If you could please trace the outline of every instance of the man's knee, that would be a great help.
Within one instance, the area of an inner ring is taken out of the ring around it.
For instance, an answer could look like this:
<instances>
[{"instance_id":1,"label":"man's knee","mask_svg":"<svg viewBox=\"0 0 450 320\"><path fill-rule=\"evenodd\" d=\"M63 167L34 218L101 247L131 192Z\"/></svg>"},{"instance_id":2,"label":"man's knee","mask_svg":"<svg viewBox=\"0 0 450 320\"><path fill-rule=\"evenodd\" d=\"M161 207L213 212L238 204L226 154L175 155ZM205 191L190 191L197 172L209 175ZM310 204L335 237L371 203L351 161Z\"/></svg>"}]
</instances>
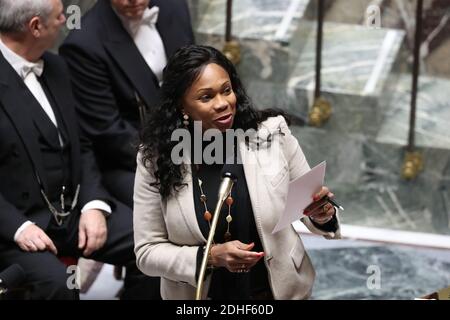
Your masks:
<instances>
[{"instance_id":1,"label":"man's knee","mask_svg":"<svg viewBox=\"0 0 450 320\"><path fill-rule=\"evenodd\" d=\"M54 274L45 276L31 284L32 288L31 297L32 299L43 300L79 300L79 289L75 278L71 278L77 276L59 272Z\"/></svg>"}]
</instances>

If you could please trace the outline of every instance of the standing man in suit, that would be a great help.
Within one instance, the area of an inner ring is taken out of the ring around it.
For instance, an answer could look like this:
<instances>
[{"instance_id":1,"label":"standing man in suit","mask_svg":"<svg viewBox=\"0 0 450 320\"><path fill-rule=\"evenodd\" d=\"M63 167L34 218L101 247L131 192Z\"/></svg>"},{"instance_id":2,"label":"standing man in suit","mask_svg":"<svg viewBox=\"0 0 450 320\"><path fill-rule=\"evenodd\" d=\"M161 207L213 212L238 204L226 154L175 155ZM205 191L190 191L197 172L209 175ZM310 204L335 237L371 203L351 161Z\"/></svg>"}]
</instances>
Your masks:
<instances>
[{"instance_id":1,"label":"standing man in suit","mask_svg":"<svg viewBox=\"0 0 450 320\"><path fill-rule=\"evenodd\" d=\"M94 144L94 149L105 184L109 191L120 200L132 208L133 202L133 189L136 164L136 149L139 139L139 133L147 110L156 106L159 102L159 92L162 79L162 72L167 62L167 58L177 49L194 41L188 7L185 0L98 0L95 6L85 14L81 22L81 30L72 30L60 49L60 53L66 60L71 72L75 96L79 100L78 111L81 119L82 127Z\"/></svg>"},{"instance_id":2,"label":"standing man in suit","mask_svg":"<svg viewBox=\"0 0 450 320\"><path fill-rule=\"evenodd\" d=\"M111 264L128 266L122 298L152 298L160 289L153 278L146 277L137 271L133 249L132 214L129 208L112 198L102 186L94 155L87 141L80 139L73 95L66 65L62 59L45 51L52 47L65 20L61 0L0 0L0 213L0 270L12 264L19 264L25 271L25 282L30 288L31 299L79 299L77 287L71 285L66 266L59 260L58 256L86 257Z\"/></svg>"}]
</instances>

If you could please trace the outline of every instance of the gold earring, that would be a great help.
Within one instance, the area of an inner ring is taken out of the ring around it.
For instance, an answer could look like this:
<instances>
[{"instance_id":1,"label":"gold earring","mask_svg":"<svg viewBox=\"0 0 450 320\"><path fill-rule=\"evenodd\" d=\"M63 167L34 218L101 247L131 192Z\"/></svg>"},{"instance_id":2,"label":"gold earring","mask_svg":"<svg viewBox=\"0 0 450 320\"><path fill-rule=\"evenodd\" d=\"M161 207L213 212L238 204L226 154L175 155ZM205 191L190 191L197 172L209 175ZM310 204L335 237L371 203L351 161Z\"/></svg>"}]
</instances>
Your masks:
<instances>
[{"instance_id":1,"label":"gold earring","mask_svg":"<svg viewBox=\"0 0 450 320\"><path fill-rule=\"evenodd\" d=\"M187 127L188 127L189 123L189 116L186 114L184 114L183 117L184 120L183 121L184 126Z\"/></svg>"}]
</instances>

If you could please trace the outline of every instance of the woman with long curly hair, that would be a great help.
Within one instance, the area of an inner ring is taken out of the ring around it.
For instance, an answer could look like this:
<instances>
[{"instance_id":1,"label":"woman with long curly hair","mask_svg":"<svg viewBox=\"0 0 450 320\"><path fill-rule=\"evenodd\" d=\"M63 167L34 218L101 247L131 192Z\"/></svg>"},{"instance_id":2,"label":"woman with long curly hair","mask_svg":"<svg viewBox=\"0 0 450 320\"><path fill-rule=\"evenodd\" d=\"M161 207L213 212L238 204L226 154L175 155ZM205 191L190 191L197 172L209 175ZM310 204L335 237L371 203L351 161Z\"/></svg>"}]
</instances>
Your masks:
<instances>
[{"instance_id":1,"label":"woman with long curly hair","mask_svg":"<svg viewBox=\"0 0 450 320\"><path fill-rule=\"evenodd\" d=\"M257 111L252 105L231 62L221 53L212 47L193 45L179 49L170 59L163 75L162 102L151 114L142 135L142 143L139 151L134 193L135 252L139 269L147 275L161 277L161 294L164 299L194 299L199 271L214 209L217 201L222 172L229 171L236 175L237 180L220 214L213 245L208 257L208 271L203 298L220 299L304 299L310 296L314 280L314 270L296 231L291 226L272 235L273 229L284 209L289 183L311 170L297 141L292 135L284 116L274 110ZM333 196L325 186L314 197L307 217L302 217L302 222L313 232L329 238L338 238L340 233L336 210L326 199ZM201 142L189 140L181 161L174 156L174 151L181 143L174 138L174 132L187 132L191 138L200 137ZM231 139L232 148L226 148L228 132L246 132L246 139ZM206 138L210 132L216 133L213 138ZM208 151L215 161L207 160Z\"/></svg>"}]
</instances>

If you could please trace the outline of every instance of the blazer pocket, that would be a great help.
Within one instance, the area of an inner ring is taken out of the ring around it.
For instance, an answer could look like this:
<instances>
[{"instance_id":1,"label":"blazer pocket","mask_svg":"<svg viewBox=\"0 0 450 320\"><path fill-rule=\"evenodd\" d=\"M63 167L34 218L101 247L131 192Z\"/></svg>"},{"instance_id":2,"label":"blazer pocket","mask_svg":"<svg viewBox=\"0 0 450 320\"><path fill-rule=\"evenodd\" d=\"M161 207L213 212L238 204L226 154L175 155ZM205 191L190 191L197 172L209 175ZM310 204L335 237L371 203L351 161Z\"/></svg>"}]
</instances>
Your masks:
<instances>
[{"instance_id":1,"label":"blazer pocket","mask_svg":"<svg viewBox=\"0 0 450 320\"><path fill-rule=\"evenodd\" d=\"M298 238L295 244L290 253L290 255L297 270L301 270L300 269L303 259L305 255L305 251L304 247L300 238Z\"/></svg>"},{"instance_id":2,"label":"blazer pocket","mask_svg":"<svg viewBox=\"0 0 450 320\"><path fill-rule=\"evenodd\" d=\"M277 188L289 172L288 168L285 166L283 167L282 167L280 171L274 175L275 176L271 179L271 183L274 188Z\"/></svg>"}]
</instances>

